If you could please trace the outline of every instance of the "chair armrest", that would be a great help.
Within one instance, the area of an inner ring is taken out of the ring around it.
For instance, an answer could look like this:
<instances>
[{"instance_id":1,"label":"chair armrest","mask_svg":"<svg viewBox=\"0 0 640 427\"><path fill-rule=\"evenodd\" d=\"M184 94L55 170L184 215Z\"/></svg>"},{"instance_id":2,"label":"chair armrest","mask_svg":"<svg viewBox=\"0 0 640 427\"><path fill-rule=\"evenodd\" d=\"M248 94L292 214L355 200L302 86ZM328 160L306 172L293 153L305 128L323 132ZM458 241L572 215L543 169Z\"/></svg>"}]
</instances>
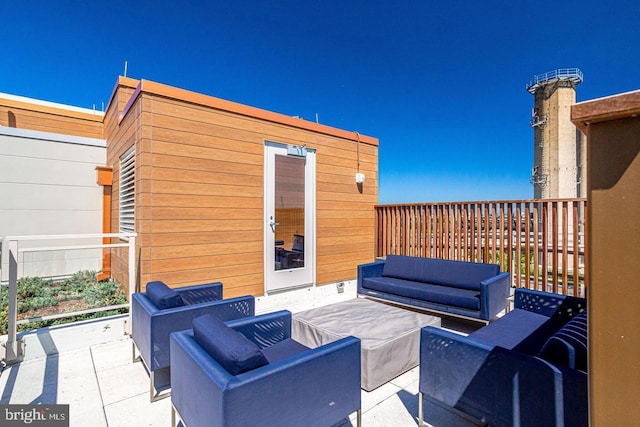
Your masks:
<instances>
[{"instance_id":1,"label":"chair armrest","mask_svg":"<svg viewBox=\"0 0 640 427\"><path fill-rule=\"evenodd\" d=\"M362 279L372 277L378 277L382 276L383 271L385 263L384 261L378 261L371 263L358 265L357 288L357 293L362 293Z\"/></svg>"},{"instance_id":2,"label":"chair armrest","mask_svg":"<svg viewBox=\"0 0 640 427\"><path fill-rule=\"evenodd\" d=\"M250 425L259 420L261 425L321 425L333 425L361 407L360 376L360 341L353 337L347 337L329 344L253 370L233 377L208 355L193 339L193 331L182 331L171 335L172 402L185 422L190 425ZM207 396L207 405L199 404L195 396Z\"/></svg>"},{"instance_id":3,"label":"chair armrest","mask_svg":"<svg viewBox=\"0 0 640 427\"><path fill-rule=\"evenodd\" d=\"M223 284L220 282L212 282L212 283L196 285L179 288L175 288L174 290L179 293L186 305L204 302L219 300L223 299Z\"/></svg>"},{"instance_id":4,"label":"chair armrest","mask_svg":"<svg viewBox=\"0 0 640 427\"><path fill-rule=\"evenodd\" d=\"M521 288L517 288L514 293L514 307L537 313L549 317L553 317L560 321L562 325L585 309L587 305L585 299L581 298Z\"/></svg>"},{"instance_id":5,"label":"chair armrest","mask_svg":"<svg viewBox=\"0 0 640 427\"><path fill-rule=\"evenodd\" d=\"M481 300L480 318L488 321L496 317L499 312L504 310L506 298L509 296L510 290L510 272L502 272L495 276L480 282Z\"/></svg>"},{"instance_id":6,"label":"chair armrest","mask_svg":"<svg viewBox=\"0 0 640 427\"><path fill-rule=\"evenodd\" d=\"M193 319L202 315L212 313L224 321L232 320L255 315L255 300L253 296L245 296L182 306L163 310L159 310L148 300L144 294L134 295L134 299L140 302L139 306L143 309L141 313L136 313L136 304L133 308L132 336L148 368L152 371L169 366L169 333L177 331L191 329ZM148 314L143 312L149 310Z\"/></svg>"},{"instance_id":7,"label":"chair armrest","mask_svg":"<svg viewBox=\"0 0 640 427\"><path fill-rule=\"evenodd\" d=\"M492 345L437 328L429 326L421 328L419 384L419 390L428 397L454 407L459 398L463 393L466 386L485 361L493 348Z\"/></svg>"},{"instance_id":8,"label":"chair armrest","mask_svg":"<svg viewBox=\"0 0 640 427\"><path fill-rule=\"evenodd\" d=\"M241 333L246 337L257 345L261 349L272 345L291 337L291 313L285 309L281 311L254 316L226 322L228 326Z\"/></svg>"},{"instance_id":9,"label":"chair armrest","mask_svg":"<svg viewBox=\"0 0 640 427\"><path fill-rule=\"evenodd\" d=\"M552 425L573 425L566 420L574 419L574 414L567 410L566 394L569 389L584 390L581 395L586 396L586 376L578 372L562 371L544 360L500 347L492 347L470 338L438 330L424 328L421 337L421 357L419 390L432 400L438 401L472 416L490 425L514 425L529 426ZM578 397L573 403L578 404L574 410L586 410L586 402Z\"/></svg>"},{"instance_id":10,"label":"chair armrest","mask_svg":"<svg viewBox=\"0 0 640 427\"><path fill-rule=\"evenodd\" d=\"M152 347L151 330L151 317L160 311L146 296L144 293L134 293L131 300L132 326L131 337L147 366L150 366L147 361L151 360Z\"/></svg>"},{"instance_id":11,"label":"chair armrest","mask_svg":"<svg viewBox=\"0 0 640 427\"><path fill-rule=\"evenodd\" d=\"M171 333L170 337L171 367L171 400L181 416L189 416L203 412L210 416L221 413L221 407L212 404L222 400L223 391L227 389L229 382L234 378L225 370L199 345L195 341L193 337L193 329ZM202 404L198 397L206 396L206 405ZM208 422L213 424L213 418Z\"/></svg>"},{"instance_id":12,"label":"chair armrest","mask_svg":"<svg viewBox=\"0 0 640 427\"><path fill-rule=\"evenodd\" d=\"M575 369L571 369L559 367L563 377L563 391L565 418L565 426L585 426L589 425L588 392L588 374L582 371Z\"/></svg>"}]
</instances>

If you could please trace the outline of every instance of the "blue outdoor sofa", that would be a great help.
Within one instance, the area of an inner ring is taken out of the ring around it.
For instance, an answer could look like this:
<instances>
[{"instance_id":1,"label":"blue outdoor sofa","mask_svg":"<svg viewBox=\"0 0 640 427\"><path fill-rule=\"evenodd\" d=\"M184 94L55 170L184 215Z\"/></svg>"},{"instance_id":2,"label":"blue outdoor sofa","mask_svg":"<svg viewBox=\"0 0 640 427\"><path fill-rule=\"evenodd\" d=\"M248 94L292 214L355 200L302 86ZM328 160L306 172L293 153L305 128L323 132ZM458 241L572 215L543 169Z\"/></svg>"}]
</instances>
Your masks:
<instances>
[{"instance_id":1,"label":"blue outdoor sofa","mask_svg":"<svg viewBox=\"0 0 640 427\"><path fill-rule=\"evenodd\" d=\"M193 320L193 329L171 334L172 427L176 425L176 412L183 424L189 427L208 426L332 426L344 420L353 412L357 412L357 426L361 426L360 340L351 336L311 349L291 339L291 312L280 311L223 323L213 316L206 315Z\"/></svg>"},{"instance_id":2,"label":"blue outdoor sofa","mask_svg":"<svg viewBox=\"0 0 640 427\"><path fill-rule=\"evenodd\" d=\"M358 266L358 294L453 315L489 321L505 308L505 300L510 294L510 274L506 272L501 273L499 265L407 256L387 255L386 260Z\"/></svg>"},{"instance_id":3,"label":"blue outdoor sofa","mask_svg":"<svg viewBox=\"0 0 640 427\"><path fill-rule=\"evenodd\" d=\"M466 337L437 328L426 327L421 330L419 397L419 426L425 417L431 424L436 416L448 413L451 417L464 416L491 426L581 426L588 426L587 371L587 312L585 299L524 289L515 289L514 310ZM424 414L424 405L431 409ZM440 420L437 425L448 425Z\"/></svg>"}]
</instances>

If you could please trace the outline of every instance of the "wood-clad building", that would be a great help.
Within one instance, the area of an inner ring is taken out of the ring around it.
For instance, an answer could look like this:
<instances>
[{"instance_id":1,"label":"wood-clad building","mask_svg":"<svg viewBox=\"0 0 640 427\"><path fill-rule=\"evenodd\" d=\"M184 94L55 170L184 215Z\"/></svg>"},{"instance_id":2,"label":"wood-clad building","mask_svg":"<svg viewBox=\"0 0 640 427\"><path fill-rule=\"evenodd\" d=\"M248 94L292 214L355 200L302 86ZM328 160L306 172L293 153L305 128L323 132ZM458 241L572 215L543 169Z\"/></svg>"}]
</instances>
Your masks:
<instances>
[{"instance_id":1,"label":"wood-clad building","mask_svg":"<svg viewBox=\"0 0 640 427\"><path fill-rule=\"evenodd\" d=\"M106 160L97 166L96 182L103 187L103 232L135 231L137 235L137 282L142 290L149 280L162 280L174 287L220 280L224 283L225 297L248 294L257 295L298 287L326 284L355 279L357 265L374 259L374 207L378 199L378 141L374 138L149 81L118 77L105 113L10 95L0 95L0 126L107 141ZM115 248L104 255L103 277L110 275L120 284L128 284L128 255L126 249ZM356 182L356 174L363 174L365 182Z\"/></svg>"},{"instance_id":2,"label":"wood-clad building","mask_svg":"<svg viewBox=\"0 0 640 427\"><path fill-rule=\"evenodd\" d=\"M374 259L374 207L378 199L378 141L374 138L144 80L139 81L120 77L104 116L104 132L107 143L106 165L113 170L111 232L121 230L121 164L126 156L128 168L133 161L135 173L124 176L123 180L133 180L134 195L124 193L131 185L126 183L122 194L134 203L132 227L137 234L138 280L142 288L150 280L162 280L174 287L220 280L224 283L225 297L250 294L257 295L293 287L326 284L355 278L357 265ZM111 274L119 283L128 284L127 250L118 248L111 251ZM355 175L359 172L365 175L365 183L356 183Z\"/></svg>"},{"instance_id":3,"label":"wood-clad building","mask_svg":"<svg viewBox=\"0 0 640 427\"><path fill-rule=\"evenodd\" d=\"M0 126L74 136L99 139L103 139L103 123L104 113L43 101L38 101L28 98L0 93Z\"/></svg>"}]
</instances>

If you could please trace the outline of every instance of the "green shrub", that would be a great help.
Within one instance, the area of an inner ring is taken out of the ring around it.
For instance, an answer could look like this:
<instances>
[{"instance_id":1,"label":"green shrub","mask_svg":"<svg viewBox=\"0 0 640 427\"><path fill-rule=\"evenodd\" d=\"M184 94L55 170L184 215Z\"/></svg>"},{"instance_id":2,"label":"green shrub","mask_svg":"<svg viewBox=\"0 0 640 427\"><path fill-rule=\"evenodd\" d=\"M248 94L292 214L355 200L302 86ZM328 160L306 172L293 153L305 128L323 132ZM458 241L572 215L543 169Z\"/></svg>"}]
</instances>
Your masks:
<instances>
[{"instance_id":1,"label":"green shrub","mask_svg":"<svg viewBox=\"0 0 640 427\"><path fill-rule=\"evenodd\" d=\"M26 312L30 310L37 310L42 308L55 306L58 304L58 300L56 298L49 296L39 296L24 300L18 300L18 313L22 313Z\"/></svg>"},{"instance_id":2,"label":"green shrub","mask_svg":"<svg viewBox=\"0 0 640 427\"><path fill-rule=\"evenodd\" d=\"M8 312L7 305L3 305L0 309L0 334L4 335L8 333Z\"/></svg>"},{"instance_id":3,"label":"green shrub","mask_svg":"<svg viewBox=\"0 0 640 427\"><path fill-rule=\"evenodd\" d=\"M92 287L97 283L95 277L95 272L91 271L79 271L69 278L59 283L59 286L62 292L63 292L67 295L72 295L76 296L81 294L88 288Z\"/></svg>"},{"instance_id":4,"label":"green shrub","mask_svg":"<svg viewBox=\"0 0 640 427\"><path fill-rule=\"evenodd\" d=\"M77 305L74 303L66 304L67 309L78 310L123 304L127 303L127 295L111 279L99 282L95 279L96 273L92 271L79 271L67 279L57 282L37 277L27 277L19 279L17 288L18 300L18 313L26 313L42 309L59 306L61 302L78 301ZM81 315L71 316L64 318L44 321L40 321L19 325L18 330L25 330L103 317L120 313L126 313L128 308ZM0 286L0 334L6 334L8 325L8 286ZM48 313L57 311L49 309ZM63 312L64 307L57 309Z\"/></svg>"},{"instance_id":5,"label":"green shrub","mask_svg":"<svg viewBox=\"0 0 640 427\"><path fill-rule=\"evenodd\" d=\"M126 297L116 283L110 280L107 281L99 282L93 286L86 289L82 296L90 308L113 305L122 304L126 303Z\"/></svg>"},{"instance_id":6,"label":"green shrub","mask_svg":"<svg viewBox=\"0 0 640 427\"><path fill-rule=\"evenodd\" d=\"M51 288L53 285L53 281L36 277L26 277L18 280L17 292L18 300L36 297L42 297L51 295Z\"/></svg>"}]
</instances>

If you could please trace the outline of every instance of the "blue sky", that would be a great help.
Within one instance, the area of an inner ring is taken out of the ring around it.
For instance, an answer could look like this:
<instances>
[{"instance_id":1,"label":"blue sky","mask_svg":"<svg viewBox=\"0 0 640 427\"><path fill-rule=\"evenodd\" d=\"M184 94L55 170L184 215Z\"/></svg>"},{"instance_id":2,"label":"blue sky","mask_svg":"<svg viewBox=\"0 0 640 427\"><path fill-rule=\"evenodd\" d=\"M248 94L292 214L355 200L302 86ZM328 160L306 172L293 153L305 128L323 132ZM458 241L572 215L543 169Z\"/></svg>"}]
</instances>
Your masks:
<instances>
[{"instance_id":1,"label":"blue sky","mask_svg":"<svg viewBox=\"0 0 640 427\"><path fill-rule=\"evenodd\" d=\"M533 75L560 68L579 67L585 75L576 92L579 101L640 89L640 24L640 4L637 0L523 1L514 0L456 1L384 1L339 0L227 1L23 0L2 8L0 92L91 108L107 102L117 78L128 60L128 77L143 78L302 118L334 126L379 138L380 203L513 199L532 197L532 187L528 181L533 161L533 132L529 125L533 98L524 88Z\"/></svg>"}]
</instances>

